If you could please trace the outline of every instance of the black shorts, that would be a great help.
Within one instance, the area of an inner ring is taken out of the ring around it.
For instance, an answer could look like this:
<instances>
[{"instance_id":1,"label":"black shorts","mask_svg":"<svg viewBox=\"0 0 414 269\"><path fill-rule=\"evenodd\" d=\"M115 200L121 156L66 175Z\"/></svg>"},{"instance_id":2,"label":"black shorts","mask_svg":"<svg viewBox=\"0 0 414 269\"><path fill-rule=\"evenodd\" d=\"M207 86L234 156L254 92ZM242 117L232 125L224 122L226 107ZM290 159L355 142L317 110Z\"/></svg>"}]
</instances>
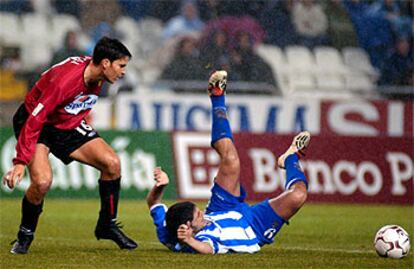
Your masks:
<instances>
[{"instance_id":1,"label":"black shorts","mask_svg":"<svg viewBox=\"0 0 414 269\"><path fill-rule=\"evenodd\" d=\"M70 130L64 130L56 128L48 124L44 124L37 142L45 145L49 148L51 153L62 161L63 163L68 164L74 160L68 156L73 152L87 142L99 137L99 135L91 126L87 124L85 120L82 120L81 124L77 127ZM29 115L23 103L14 115L13 118L13 128L17 140L21 130Z\"/></svg>"}]
</instances>

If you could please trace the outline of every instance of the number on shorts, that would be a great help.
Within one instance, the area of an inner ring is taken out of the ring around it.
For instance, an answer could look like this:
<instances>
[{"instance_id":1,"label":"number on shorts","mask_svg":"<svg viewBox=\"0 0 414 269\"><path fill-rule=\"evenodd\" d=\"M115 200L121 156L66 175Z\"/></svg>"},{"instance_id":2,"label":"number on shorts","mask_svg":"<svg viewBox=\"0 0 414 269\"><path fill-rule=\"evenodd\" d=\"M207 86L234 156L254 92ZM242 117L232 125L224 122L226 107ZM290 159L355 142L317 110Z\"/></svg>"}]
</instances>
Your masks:
<instances>
[{"instance_id":1,"label":"number on shorts","mask_svg":"<svg viewBox=\"0 0 414 269\"><path fill-rule=\"evenodd\" d=\"M264 236L270 240L272 240L274 237L277 231L275 228L271 228L267 229L264 233Z\"/></svg>"},{"instance_id":2,"label":"number on shorts","mask_svg":"<svg viewBox=\"0 0 414 269\"><path fill-rule=\"evenodd\" d=\"M88 124L87 124L85 120L82 120L80 124L80 126L76 127L76 129L80 134L84 135L84 136L88 134L88 132L92 131L94 129Z\"/></svg>"}]
</instances>

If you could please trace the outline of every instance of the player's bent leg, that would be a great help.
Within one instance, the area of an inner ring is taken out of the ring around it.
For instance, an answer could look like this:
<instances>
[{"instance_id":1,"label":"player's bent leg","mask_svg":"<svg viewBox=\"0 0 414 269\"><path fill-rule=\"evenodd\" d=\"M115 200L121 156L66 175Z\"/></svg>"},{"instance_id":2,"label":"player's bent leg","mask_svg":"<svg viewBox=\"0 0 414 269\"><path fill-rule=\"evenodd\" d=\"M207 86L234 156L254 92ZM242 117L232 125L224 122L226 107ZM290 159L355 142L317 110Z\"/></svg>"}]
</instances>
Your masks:
<instances>
[{"instance_id":1,"label":"player's bent leg","mask_svg":"<svg viewBox=\"0 0 414 269\"><path fill-rule=\"evenodd\" d=\"M42 203L44 197L50 188L52 183L52 170L50 165L48 156L50 152L48 147L43 144L37 144L35 153L32 160L29 164L28 167L30 178L30 185L26 192L26 196L29 202L38 205Z\"/></svg>"},{"instance_id":2,"label":"player's bent leg","mask_svg":"<svg viewBox=\"0 0 414 269\"><path fill-rule=\"evenodd\" d=\"M39 217L42 211L43 205L43 200L52 183L52 171L48 160L49 148L43 144L37 144L35 153L32 160L28 166L30 178L30 185L26 192L22 202L22 211L21 223L19 227L19 231L10 253L17 254L26 254L34 238L34 233L35 233Z\"/></svg>"},{"instance_id":3,"label":"player's bent leg","mask_svg":"<svg viewBox=\"0 0 414 269\"><path fill-rule=\"evenodd\" d=\"M310 140L310 132L304 131L295 136L290 146L285 153L280 156L278 160L278 166L283 169L286 169L286 173L285 192L273 199L269 200L270 205L278 215L288 221L303 205L307 198L307 189L308 183L306 177L301 168L299 162L299 158L305 156Z\"/></svg>"},{"instance_id":4,"label":"player's bent leg","mask_svg":"<svg viewBox=\"0 0 414 269\"><path fill-rule=\"evenodd\" d=\"M239 182L240 168L240 163L238 154L236 148L230 138L224 138L219 140L214 144L214 148L215 148L220 157L220 162L218 171L215 179L216 183L223 187L227 191L235 196L240 196L240 186Z\"/></svg>"},{"instance_id":5,"label":"player's bent leg","mask_svg":"<svg viewBox=\"0 0 414 269\"><path fill-rule=\"evenodd\" d=\"M97 224L95 230L95 235L97 239L107 239L112 240L122 249L135 249L138 245L121 231L120 227L117 223L117 213L120 189L120 185L121 171L119 158L111 147L101 138L97 138L87 142L70 154L70 157L78 161L92 166L101 171L101 177L99 180L99 190L101 202L101 207Z\"/></svg>"},{"instance_id":6,"label":"player's bent leg","mask_svg":"<svg viewBox=\"0 0 414 269\"><path fill-rule=\"evenodd\" d=\"M276 213L278 215L285 220L289 220L292 216L296 214L298 210L302 207L305 202L307 198L307 191L306 186L303 182L299 182L291 186L292 187L281 194L277 197L269 200L269 204Z\"/></svg>"},{"instance_id":7,"label":"player's bent leg","mask_svg":"<svg viewBox=\"0 0 414 269\"><path fill-rule=\"evenodd\" d=\"M120 162L119 158L112 148L101 138L99 137L94 139L87 142L70 154L70 157L78 161L89 165L94 167L100 171L102 180L113 180L119 178L121 174Z\"/></svg>"},{"instance_id":8,"label":"player's bent leg","mask_svg":"<svg viewBox=\"0 0 414 269\"><path fill-rule=\"evenodd\" d=\"M225 102L225 93L227 81L227 72L222 70L218 71L214 71L210 76L209 81L208 92L212 105L212 119L211 142L212 147L216 150L220 157L220 163L218 173L214 181L227 191L236 196L240 196L240 186L239 182L240 164L238 154L232 140L233 138L229 122L227 118L227 110Z\"/></svg>"}]
</instances>

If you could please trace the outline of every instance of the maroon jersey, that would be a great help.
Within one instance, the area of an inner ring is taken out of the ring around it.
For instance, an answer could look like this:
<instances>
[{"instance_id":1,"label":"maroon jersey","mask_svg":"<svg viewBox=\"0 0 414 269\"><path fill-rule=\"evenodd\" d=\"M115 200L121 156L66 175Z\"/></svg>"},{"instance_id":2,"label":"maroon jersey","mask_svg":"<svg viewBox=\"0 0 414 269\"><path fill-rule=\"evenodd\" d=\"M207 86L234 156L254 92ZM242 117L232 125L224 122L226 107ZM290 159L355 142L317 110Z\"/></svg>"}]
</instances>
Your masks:
<instances>
[{"instance_id":1,"label":"maroon jersey","mask_svg":"<svg viewBox=\"0 0 414 269\"><path fill-rule=\"evenodd\" d=\"M16 149L17 155L13 160L13 164L28 164L32 158L35 151L35 147L41 131L45 123L50 124L56 128L66 130L76 128L84 117L89 113L92 107L97 101L102 86L101 83L88 87L84 84L84 73L85 69L90 62L92 57L71 57L53 66L43 74L32 89L26 96L24 103L29 116L22 129L17 142Z\"/></svg>"}]
</instances>

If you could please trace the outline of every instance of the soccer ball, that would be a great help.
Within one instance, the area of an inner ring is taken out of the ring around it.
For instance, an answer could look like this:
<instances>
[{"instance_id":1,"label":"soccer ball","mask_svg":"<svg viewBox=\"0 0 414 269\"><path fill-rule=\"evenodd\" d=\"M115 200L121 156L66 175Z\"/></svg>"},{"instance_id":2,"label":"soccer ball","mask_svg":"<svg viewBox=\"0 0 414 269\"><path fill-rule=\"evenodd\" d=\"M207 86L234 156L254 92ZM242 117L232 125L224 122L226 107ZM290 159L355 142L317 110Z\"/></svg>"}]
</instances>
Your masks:
<instances>
[{"instance_id":1,"label":"soccer ball","mask_svg":"<svg viewBox=\"0 0 414 269\"><path fill-rule=\"evenodd\" d=\"M401 227L397 225L387 225L378 230L374 240L374 244L377 254L382 257L388 257L398 259L405 257L408 253L410 248L409 236L407 232Z\"/></svg>"}]
</instances>

